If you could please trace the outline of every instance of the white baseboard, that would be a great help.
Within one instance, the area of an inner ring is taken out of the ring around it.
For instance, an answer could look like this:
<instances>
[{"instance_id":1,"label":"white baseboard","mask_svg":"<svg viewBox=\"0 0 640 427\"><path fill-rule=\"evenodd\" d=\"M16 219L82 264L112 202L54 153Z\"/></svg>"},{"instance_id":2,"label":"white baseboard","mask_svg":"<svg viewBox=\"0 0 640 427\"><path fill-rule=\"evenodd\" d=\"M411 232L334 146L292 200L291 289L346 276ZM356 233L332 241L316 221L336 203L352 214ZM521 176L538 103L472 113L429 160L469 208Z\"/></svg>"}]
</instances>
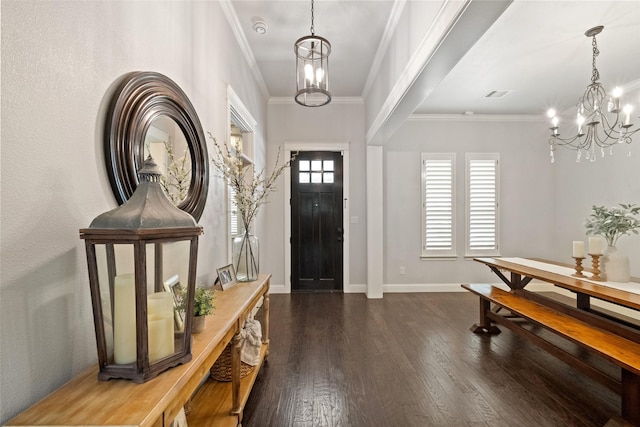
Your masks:
<instances>
[{"instance_id":1,"label":"white baseboard","mask_svg":"<svg viewBox=\"0 0 640 427\"><path fill-rule=\"evenodd\" d=\"M283 294L287 293L284 284L270 284L269 291L270 294Z\"/></svg>"},{"instance_id":2,"label":"white baseboard","mask_svg":"<svg viewBox=\"0 0 640 427\"><path fill-rule=\"evenodd\" d=\"M435 292L468 292L463 288L462 288L460 283L446 283L442 284L387 284L383 286L384 293L412 293ZM552 291L555 287L550 284L542 282L533 282L527 285L527 290L536 291ZM505 290L509 290L508 286L503 283L492 283L490 284Z\"/></svg>"},{"instance_id":3,"label":"white baseboard","mask_svg":"<svg viewBox=\"0 0 640 427\"><path fill-rule=\"evenodd\" d=\"M344 288L344 293L366 293L366 284L351 284ZM286 294L285 284L270 284L270 294Z\"/></svg>"},{"instance_id":4,"label":"white baseboard","mask_svg":"<svg viewBox=\"0 0 640 427\"><path fill-rule=\"evenodd\" d=\"M436 292L467 292L462 288L460 283L450 283L436 284L432 283L430 284L387 284L383 285L383 293L413 293ZM534 281L527 286L527 290L536 291L552 291L556 288L552 285L547 283ZM344 293L366 293L367 284L351 284L344 289ZM283 294L287 293L284 284L271 284L270 289L270 294ZM503 283L492 283L492 285L508 290L509 288Z\"/></svg>"},{"instance_id":5,"label":"white baseboard","mask_svg":"<svg viewBox=\"0 0 640 427\"><path fill-rule=\"evenodd\" d=\"M350 284L350 285L344 288L344 293L366 293L367 285L365 284Z\"/></svg>"}]
</instances>

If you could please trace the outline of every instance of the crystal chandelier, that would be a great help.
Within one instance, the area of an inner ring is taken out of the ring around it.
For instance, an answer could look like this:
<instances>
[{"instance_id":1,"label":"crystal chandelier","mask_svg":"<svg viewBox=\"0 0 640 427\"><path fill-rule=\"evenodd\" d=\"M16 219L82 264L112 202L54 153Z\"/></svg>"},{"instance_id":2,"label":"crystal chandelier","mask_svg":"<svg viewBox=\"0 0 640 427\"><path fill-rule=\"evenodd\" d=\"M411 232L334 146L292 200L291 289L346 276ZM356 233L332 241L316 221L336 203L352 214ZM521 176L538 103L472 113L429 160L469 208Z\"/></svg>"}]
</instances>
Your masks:
<instances>
[{"instance_id":1,"label":"crystal chandelier","mask_svg":"<svg viewBox=\"0 0 640 427\"><path fill-rule=\"evenodd\" d=\"M586 30L585 35L592 38L592 50L593 54L591 83L577 103L577 133L567 138L561 138L559 130L559 119L554 109L550 109L547 114L552 124L549 142L551 163L555 161L554 152L557 146L578 151L576 161L580 162L583 156L592 162L596 160L596 150L600 152L601 156L605 156L605 149L608 148L611 155L615 145L624 143L630 145L633 136L639 129L631 131L631 114L633 107L630 103L621 108L621 102L622 88L616 87L609 96L599 81L600 75L596 67L596 58L599 54L596 37L603 29L603 25Z\"/></svg>"},{"instance_id":2,"label":"crystal chandelier","mask_svg":"<svg viewBox=\"0 0 640 427\"><path fill-rule=\"evenodd\" d=\"M311 0L311 35L302 37L295 42L294 49L296 56L296 90L295 101L301 105L311 107L317 107L325 105L331 101L331 95L328 89L329 85L328 63L331 46L328 40L322 37L314 35L314 2Z\"/></svg>"}]
</instances>

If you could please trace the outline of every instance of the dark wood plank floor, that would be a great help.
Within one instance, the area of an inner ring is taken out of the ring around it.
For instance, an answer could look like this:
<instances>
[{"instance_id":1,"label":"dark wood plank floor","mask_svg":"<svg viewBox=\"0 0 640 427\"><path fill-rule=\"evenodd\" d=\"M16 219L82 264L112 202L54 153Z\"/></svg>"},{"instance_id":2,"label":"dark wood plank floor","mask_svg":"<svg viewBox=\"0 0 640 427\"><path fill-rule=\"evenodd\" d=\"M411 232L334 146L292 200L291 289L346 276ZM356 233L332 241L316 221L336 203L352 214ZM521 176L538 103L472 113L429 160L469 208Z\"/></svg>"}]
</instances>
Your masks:
<instances>
[{"instance_id":1,"label":"dark wood plank floor","mask_svg":"<svg viewBox=\"0 0 640 427\"><path fill-rule=\"evenodd\" d=\"M469 293L426 293L422 294L386 294L382 300L368 300L363 294L299 294L271 296L271 350L268 362L260 373L245 409L243 426L248 427L283 426L346 426L361 427L386 426L601 426L620 413L620 397L506 329L499 336L489 337L474 335L468 328L478 319L478 299Z\"/></svg>"}]
</instances>

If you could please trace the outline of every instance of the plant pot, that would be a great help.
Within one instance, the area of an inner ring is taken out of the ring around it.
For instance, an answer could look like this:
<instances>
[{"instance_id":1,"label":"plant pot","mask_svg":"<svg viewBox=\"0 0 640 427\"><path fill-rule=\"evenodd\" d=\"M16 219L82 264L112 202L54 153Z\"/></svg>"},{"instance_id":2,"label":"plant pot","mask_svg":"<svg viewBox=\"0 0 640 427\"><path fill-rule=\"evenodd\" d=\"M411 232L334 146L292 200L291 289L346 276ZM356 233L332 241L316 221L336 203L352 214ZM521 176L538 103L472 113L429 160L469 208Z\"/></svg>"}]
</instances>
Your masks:
<instances>
[{"instance_id":1,"label":"plant pot","mask_svg":"<svg viewBox=\"0 0 640 427\"><path fill-rule=\"evenodd\" d=\"M616 282L630 282L630 265L628 256L620 253L615 246L610 246L606 249L603 267L604 265L604 276L607 281Z\"/></svg>"},{"instance_id":2,"label":"plant pot","mask_svg":"<svg viewBox=\"0 0 640 427\"><path fill-rule=\"evenodd\" d=\"M206 316L193 316L192 329L192 334L196 334L200 333L204 331L206 327Z\"/></svg>"}]
</instances>

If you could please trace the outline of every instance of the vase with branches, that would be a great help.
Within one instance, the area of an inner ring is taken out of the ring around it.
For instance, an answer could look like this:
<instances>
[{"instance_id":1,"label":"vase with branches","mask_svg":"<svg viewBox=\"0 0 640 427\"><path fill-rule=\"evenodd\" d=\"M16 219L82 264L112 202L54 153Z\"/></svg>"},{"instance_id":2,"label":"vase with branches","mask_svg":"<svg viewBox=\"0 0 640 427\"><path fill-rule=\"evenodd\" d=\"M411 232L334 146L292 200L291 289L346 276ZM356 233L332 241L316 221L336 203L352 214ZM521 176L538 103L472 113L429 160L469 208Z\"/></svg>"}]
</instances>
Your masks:
<instances>
[{"instance_id":1,"label":"vase with branches","mask_svg":"<svg viewBox=\"0 0 640 427\"><path fill-rule=\"evenodd\" d=\"M220 144L212 134L208 133L209 138L213 141L213 155L211 159L216 175L225 181L231 187L234 204L245 231L233 240L233 262L238 282L256 280L259 272L259 249L257 237L251 233L252 223L258 213L261 206L267 202L269 194L276 190L276 182L293 160L294 156L287 161L281 161L281 151L279 147L274 167L269 174L264 169L257 171L242 160L242 147L237 143L229 144Z\"/></svg>"}]
</instances>

